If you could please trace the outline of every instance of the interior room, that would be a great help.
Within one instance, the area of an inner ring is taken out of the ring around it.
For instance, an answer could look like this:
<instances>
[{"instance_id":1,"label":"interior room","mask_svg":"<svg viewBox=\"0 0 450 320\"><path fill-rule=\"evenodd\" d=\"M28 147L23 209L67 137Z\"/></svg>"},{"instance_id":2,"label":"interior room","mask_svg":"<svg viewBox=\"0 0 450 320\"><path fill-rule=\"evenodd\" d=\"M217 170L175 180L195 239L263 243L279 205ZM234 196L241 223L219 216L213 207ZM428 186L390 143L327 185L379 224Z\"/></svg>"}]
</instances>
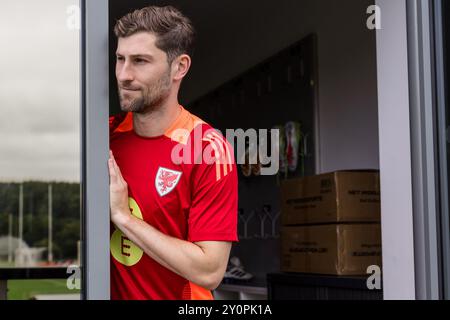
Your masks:
<instances>
[{"instance_id":1,"label":"interior room","mask_svg":"<svg viewBox=\"0 0 450 320\"><path fill-rule=\"evenodd\" d=\"M288 126L294 126L300 139L296 161L289 163L274 175L247 174L242 166L238 164L239 190L239 242L234 244L230 256L238 258L245 274L251 274L251 279L225 281L214 292L215 299L318 299L335 298L382 299L382 290L370 290L365 286L369 273L340 275L322 272L287 272L282 242L285 236L283 195L284 183L289 180L339 171L367 172L375 183L371 205L378 206L371 217L352 222L376 225L379 247L375 259L381 263L380 211L378 174L379 163L376 45L375 31L368 28L367 21L371 15L366 12L374 0L348 0L344 1L306 0L189 1L185 0L161 1L132 0L128 1L110 0L110 115L120 111L114 68L117 42L112 30L116 20L127 13L150 4L175 6L191 19L197 32L195 51L190 72L181 87L179 101L185 108L223 132L227 129L267 129L280 128L284 135ZM317 223L321 228L329 222Z\"/></svg>"}]
</instances>

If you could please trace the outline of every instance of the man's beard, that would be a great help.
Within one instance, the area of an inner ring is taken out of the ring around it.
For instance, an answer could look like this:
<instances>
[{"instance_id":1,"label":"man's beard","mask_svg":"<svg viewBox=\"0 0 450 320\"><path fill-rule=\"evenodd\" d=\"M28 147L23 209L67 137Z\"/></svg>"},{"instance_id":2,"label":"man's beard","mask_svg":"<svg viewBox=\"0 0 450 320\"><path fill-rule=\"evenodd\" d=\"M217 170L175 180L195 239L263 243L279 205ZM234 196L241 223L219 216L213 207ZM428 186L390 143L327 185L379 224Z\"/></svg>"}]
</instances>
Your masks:
<instances>
[{"instance_id":1,"label":"man's beard","mask_svg":"<svg viewBox=\"0 0 450 320\"><path fill-rule=\"evenodd\" d=\"M170 90L170 68L168 68L168 71L155 83L147 87L141 89L140 91L142 94L141 96L134 99L127 103L126 99L119 89L119 95L121 110L126 112L143 113L153 110L161 106L164 100L169 96ZM120 82L117 86L121 87ZM124 84L123 87L128 88Z\"/></svg>"}]
</instances>

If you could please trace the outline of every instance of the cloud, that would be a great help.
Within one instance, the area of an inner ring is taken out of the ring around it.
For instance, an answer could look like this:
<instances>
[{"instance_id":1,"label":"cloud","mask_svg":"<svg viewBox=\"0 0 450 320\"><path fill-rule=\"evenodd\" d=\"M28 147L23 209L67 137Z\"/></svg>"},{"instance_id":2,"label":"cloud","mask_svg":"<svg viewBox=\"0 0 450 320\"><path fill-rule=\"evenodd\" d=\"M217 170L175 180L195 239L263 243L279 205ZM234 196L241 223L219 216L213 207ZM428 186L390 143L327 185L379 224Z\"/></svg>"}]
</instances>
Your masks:
<instances>
[{"instance_id":1,"label":"cloud","mask_svg":"<svg viewBox=\"0 0 450 320\"><path fill-rule=\"evenodd\" d=\"M67 8L71 5L79 3L75 0L14 0L0 3L0 40L2 44L0 60L0 181L19 181L25 179L79 181L80 171L80 120L79 116L80 92L79 31L67 29Z\"/></svg>"}]
</instances>

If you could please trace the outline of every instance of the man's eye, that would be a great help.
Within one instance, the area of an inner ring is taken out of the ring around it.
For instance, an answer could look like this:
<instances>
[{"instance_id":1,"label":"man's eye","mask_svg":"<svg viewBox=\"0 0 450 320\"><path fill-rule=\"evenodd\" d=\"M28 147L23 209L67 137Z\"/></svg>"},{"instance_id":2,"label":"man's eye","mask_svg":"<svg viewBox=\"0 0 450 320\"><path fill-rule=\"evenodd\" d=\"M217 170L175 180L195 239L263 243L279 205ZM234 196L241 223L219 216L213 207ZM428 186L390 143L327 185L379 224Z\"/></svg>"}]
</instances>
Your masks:
<instances>
[{"instance_id":1,"label":"man's eye","mask_svg":"<svg viewBox=\"0 0 450 320\"><path fill-rule=\"evenodd\" d=\"M117 57L117 61L122 61L125 59L122 57Z\"/></svg>"},{"instance_id":2,"label":"man's eye","mask_svg":"<svg viewBox=\"0 0 450 320\"><path fill-rule=\"evenodd\" d=\"M145 60L141 59L138 58L138 59L133 60L137 63L141 64L147 62Z\"/></svg>"}]
</instances>

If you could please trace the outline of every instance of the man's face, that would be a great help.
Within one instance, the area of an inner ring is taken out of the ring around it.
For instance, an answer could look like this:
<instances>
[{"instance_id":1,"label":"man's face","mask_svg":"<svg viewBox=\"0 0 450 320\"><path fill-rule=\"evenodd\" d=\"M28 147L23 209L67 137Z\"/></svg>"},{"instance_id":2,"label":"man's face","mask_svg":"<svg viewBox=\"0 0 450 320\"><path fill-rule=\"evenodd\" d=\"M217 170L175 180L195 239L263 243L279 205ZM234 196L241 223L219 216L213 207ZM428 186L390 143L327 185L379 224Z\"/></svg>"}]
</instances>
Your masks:
<instances>
[{"instance_id":1,"label":"man's face","mask_svg":"<svg viewBox=\"0 0 450 320\"><path fill-rule=\"evenodd\" d=\"M151 33L145 32L140 32L125 38L119 38L118 42L116 66L116 76L118 83L119 94L121 109L125 111L140 113L151 110L157 107L161 106L162 102L168 97L172 86L171 67L168 65L166 53L155 46L156 36Z\"/></svg>"}]
</instances>

